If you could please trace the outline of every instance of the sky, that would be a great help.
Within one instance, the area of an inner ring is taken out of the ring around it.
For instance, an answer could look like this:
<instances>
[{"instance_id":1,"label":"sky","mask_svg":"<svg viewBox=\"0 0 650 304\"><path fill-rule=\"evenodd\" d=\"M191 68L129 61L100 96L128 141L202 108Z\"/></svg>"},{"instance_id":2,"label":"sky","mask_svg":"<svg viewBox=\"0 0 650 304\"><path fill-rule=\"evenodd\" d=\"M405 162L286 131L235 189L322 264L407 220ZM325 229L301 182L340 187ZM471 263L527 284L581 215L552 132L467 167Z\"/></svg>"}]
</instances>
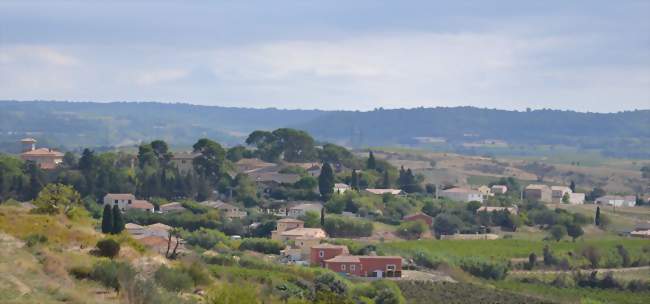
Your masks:
<instances>
[{"instance_id":1,"label":"sky","mask_svg":"<svg viewBox=\"0 0 650 304\"><path fill-rule=\"evenodd\" d=\"M469 106L515 110L548 108L595 112L610 112L650 108L650 1L362 1L158 1L116 0L110 1L0 0L0 99L26 100L119 101L155 101L227 106L318 109L371 110L375 108L398 108L452 106Z\"/></svg>"}]
</instances>

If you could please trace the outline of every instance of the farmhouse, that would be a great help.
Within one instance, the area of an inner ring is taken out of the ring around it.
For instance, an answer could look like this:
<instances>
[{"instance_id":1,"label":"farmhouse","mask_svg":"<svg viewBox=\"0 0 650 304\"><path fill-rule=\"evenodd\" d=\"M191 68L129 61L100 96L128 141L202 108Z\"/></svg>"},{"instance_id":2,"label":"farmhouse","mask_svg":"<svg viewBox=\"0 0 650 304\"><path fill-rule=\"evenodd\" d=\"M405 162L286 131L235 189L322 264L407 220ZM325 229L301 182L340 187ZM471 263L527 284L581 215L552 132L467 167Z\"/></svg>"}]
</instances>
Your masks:
<instances>
[{"instance_id":1,"label":"farmhouse","mask_svg":"<svg viewBox=\"0 0 650 304\"><path fill-rule=\"evenodd\" d=\"M109 193L104 196L103 201L103 205L109 205L113 206L117 205L119 209L123 212L134 209L143 211L148 212L154 212L154 205L149 202L145 200L137 200L133 194L119 194Z\"/></svg>"},{"instance_id":2,"label":"farmhouse","mask_svg":"<svg viewBox=\"0 0 650 304\"><path fill-rule=\"evenodd\" d=\"M32 138L25 138L21 140L21 142L23 148L20 156L22 160L27 161L31 161L35 163L39 168L48 170L49 169L55 169L59 164L63 162L63 158L64 154L58 151L47 148L36 148L36 140Z\"/></svg>"},{"instance_id":3,"label":"farmhouse","mask_svg":"<svg viewBox=\"0 0 650 304\"><path fill-rule=\"evenodd\" d=\"M524 190L524 197L527 199L536 201L547 202L552 202L552 191L547 185L537 184L529 184Z\"/></svg>"},{"instance_id":4,"label":"farmhouse","mask_svg":"<svg viewBox=\"0 0 650 304\"><path fill-rule=\"evenodd\" d=\"M202 205L210 208L214 208L219 210L226 218L233 219L241 219L247 216L247 212L236 206L220 201L206 201L199 203Z\"/></svg>"},{"instance_id":5,"label":"farmhouse","mask_svg":"<svg viewBox=\"0 0 650 304\"><path fill-rule=\"evenodd\" d=\"M362 256L340 255L324 261L325 263L325 267L333 271L350 275L365 277L374 277L378 278L389 277L401 277L402 267L402 258L398 256Z\"/></svg>"},{"instance_id":6,"label":"farmhouse","mask_svg":"<svg viewBox=\"0 0 650 304\"><path fill-rule=\"evenodd\" d=\"M484 197L488 196L492 196L493 195L490 187L486 186L487 185L483 185L479 187L478 186L477 191L479 191Z\"/></svg>"},{"instance_id":7,"label":"farmhouse","mask_svg":"<svg viewBox=\"0 0 650 304\"><path fill-rule=\"evenodd\" d=\"M325 267L325 260L331 259L337 256L342 255L348 255L349 253L347 246L343 245L334 245L325 243L310 247L310 264L316 266Z\"/></svg>"},{"instance_id":8,"label":"farmhouse","mask_svg":"<svg viewBox=\"0 0 650 304\"><path fill-rule=\"evenodd\" d=\"M289 212L288 216L296 218L297 217L303 216L308 212L315 212L320 214L322 208L323 208L322 204L318 203L301 203L299 204L294 206L290 208L289 207Z\"/></svg>"},{"instance_id":9,"label":"farmhouse","mask_svg":"<svg viewBox=\"0 0 650 304\"><path fill-rule=\"evenodd\" d=\"M272 239L276 240L280 240L280 234L285 231L292 230L290 229L303 228L304 226L304 222L300 220L288 218L284 218L277 221L276 228L276 230L272 231Z\"/></svg>"},{"instance_id":10,"label":"farmhouse","mask_svg":"<svg viewBox=\"0 0 650 304\"><path fill-rule=\"evenodd\" d=\"M420 212L414 214L408 215L403 217L403 221L421 221L425 223L430 228L433 224L433 218L430 216L426 214Z\"/></svg>"},{"instance_id":11,"label":"farmhouse","mask_svg":"<svg viewBox=\"0 0 650 304\"><path fill-rule=\"evenodd\" d=\"M484 195L480 192L476 190L457 187L452 188L441 191L440 195L447 198L452 200L459 201L467 202L474 201L483 202Z\"/></svg>"},{"instance_id":12,"label":"farmhouse","mask_svg":"<svg viewBox=\"0 0 650 304\"><path fill-rule=\"evenodd\" d=\"M170 161L179 171L183 176L190 172L193 172L193 159L200 155L199 153L182 152L180 153L174 153L171 158Z\"/></svg>"},{"instance_id":13,"label":"farmhouse","mask_svg":"<svg viewBox=\"0 0 650 304\"><path fill-rule=\"evenodd\" d=\"M177 202L174 202L166 204L160 205L159 210L160 213L166 213L181 212L186 210L182 205L181 203Z\"/></svg>"},{"instance_id":14,"label":"farmhouse","mask_svg":"<svg viewBox=\"0 0 650 304\"><path fill-rule=\"evenodd\" d=\"M491 188L491 192L495 194L503 194L507 193L508 189L507 186L503 185L493 185Z\"/></svg>"},{"instance_id":15,"label":"farmhouse","mask_svg":"<svg viewBox=\"0 0 650 304\"><path fill-rule=\"evenodd\" d=\"M342 193L346 192L346 191L351 189L352 188L348 185L343 183L336 183L334 186L334 193L342 194Z\"/></svg>"},{"instance_id":16,"label":"farmhouse","mask_svg":"<svg viewBox=\"0 0 650 304\"><path fill-rule=\"evenodd\" d=\"M628 207L632 207L636 205L636 197L634 196L627 196L609 195L605 195L607 196L600 197L595 200L596 205L597 204L604 205L609 205L617 207L622 207L620 206Z\"/></svg>"}]
</instances>

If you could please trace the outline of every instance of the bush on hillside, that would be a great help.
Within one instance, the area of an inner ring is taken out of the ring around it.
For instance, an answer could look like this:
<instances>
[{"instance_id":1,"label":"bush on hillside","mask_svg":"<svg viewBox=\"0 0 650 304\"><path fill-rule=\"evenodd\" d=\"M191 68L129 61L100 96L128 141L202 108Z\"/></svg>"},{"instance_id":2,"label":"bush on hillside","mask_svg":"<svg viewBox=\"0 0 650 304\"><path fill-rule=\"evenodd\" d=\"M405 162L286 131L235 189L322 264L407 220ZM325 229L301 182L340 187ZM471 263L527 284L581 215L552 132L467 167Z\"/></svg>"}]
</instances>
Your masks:
<instances>
[{"instance_id":1,"label":"bush on hillside","mask_svg":"<svg viewBox=\"0 0 650 304\"><path fill-rule=\"evenodd\" d=\"M496 280L500 280L505 278L508 270L508 266L504 263L488 261L482 259L476 258L468 258L461 260L460 265L461 269L475 276L488 279Z\"/></svg>"},{"instance_id":2,"label":"bush on hillside","mask_svg":"<svg viewBox=\"0 0 650 304\"><path fill-rule=\"evenodd\" d=\"M103 239L99 241L98 241L96 245L98 255L104 257L112 258L116 257L119 253L120 249L120 244L116 241L112 239Z\"/></svg>"},{"instance_id":3,"label":"bush on hillside","mask_svg":"<svg viewBox=\"0 0 650 304\"><path fill-rule=\"evenodd\" d=\"M194 283L192 278L186 273L178 269L169 268L163 264L154 274L154 278L157 283L164 288L170 291L177 292L188 290L193 287Z\"/></svg>"},{"instance_id":4,"label":"bush on hillside","mask_svg":"<svg viewBox=\"0 0 650 304\"><path fill-rule=\"evenodd\" d=\"M407 221L400 224L396 232L401 237L407 239L419 239L422 235L427 230L427 226L424 222L420 221Z\"/></svg>"},{"instance_id":5,"label":"bush on hillside","mask_svg":"<svg viewBox=\"0 0 650 304\"><path fill-rule=\"evenodd\" d=\"M216 244L227 242L229 238L222 232L217 230L211 229L201 228L190 233L189 231L182 232L182 237L186 242L188 244L194 246L198 246L205 249L212 249Z\"/></svg>"},{"instance_id":6,"label":"bush on hillside","mask_svg":"<svg viewBox=\"0 0 650 304\"><path fill-rule=\"evenodd\" d=\"M239 249L242 250L250 250L267 254L279 254L284 247L284 245L277 241L263 238L245 238L241 243Z\"/></svg>"},{"instance_id":7,"label":"bush on hillside","mask_svg":"<svg viewBox=\"0 0 650 304\"><path fill-rule=\"evenodd\" d=\"M47 243L48 239L47 236L37 233L33 233L35 234L30 234L25 237L26 246L28 247L32 247L41 244Z\"/></svg>"},{"instance_id":8,"label":"bush on hillside","mask_svg":"<svg viewBox=\"0 0 650 304\"><path fill-rule=\"evenodd\" d=\"M119 291L121 286L120 287L119 277L128 277L134 275L134 271L128 263L112 261L101 261L94 265L90 274L90 279L91 279L100 283L106 287Z\"/></svg>"},{"instance_id":9,"label":"bush on hillside","mask_svg":"<svg viewBox=\"0 0 650 304\"><path fill-rule=\"evenodd\" d=\"M373 224L370 222L353 219L337 217L327 217L325 220L325 224L323 228L331 237L366 237L372 235L373 229Z\"/></svg>"}]
</instances>

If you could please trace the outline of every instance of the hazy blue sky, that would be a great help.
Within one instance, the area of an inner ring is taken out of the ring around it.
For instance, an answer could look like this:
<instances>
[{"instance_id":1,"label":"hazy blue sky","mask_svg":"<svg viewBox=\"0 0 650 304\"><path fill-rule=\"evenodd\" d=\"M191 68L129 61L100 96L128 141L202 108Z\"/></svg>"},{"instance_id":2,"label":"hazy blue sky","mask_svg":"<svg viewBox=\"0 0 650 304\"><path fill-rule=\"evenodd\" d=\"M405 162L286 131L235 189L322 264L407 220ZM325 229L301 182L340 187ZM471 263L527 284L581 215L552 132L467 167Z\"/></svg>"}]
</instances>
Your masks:
<instances>
[{"instance_id":1,"label":"hazy blue sky","mask_svg":"<svg viewBox=\"0 0 650 304\"><path fill-rule=\"evenodd\" d=\"M233 1L0 1L0 99L18 99L187 102L198 104L257 107L342 109L371 109L377 107L455 106L462 105L504 109L549 108L604 112L634 109L650 109L650 1Z\"/></svg>"}]
</instances>

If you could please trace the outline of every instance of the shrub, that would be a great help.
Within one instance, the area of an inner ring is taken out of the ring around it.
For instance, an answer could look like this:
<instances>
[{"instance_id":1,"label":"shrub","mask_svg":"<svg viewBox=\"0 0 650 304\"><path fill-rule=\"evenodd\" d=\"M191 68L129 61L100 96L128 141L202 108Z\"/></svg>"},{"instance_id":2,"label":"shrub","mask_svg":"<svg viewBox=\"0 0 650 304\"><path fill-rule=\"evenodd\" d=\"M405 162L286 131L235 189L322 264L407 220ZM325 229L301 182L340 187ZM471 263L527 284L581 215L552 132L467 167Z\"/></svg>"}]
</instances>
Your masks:
<instances>
[{"instance_id":1,"label":"shrub","mask_svg":"<svg viewBox=\"0 0 650 304\"><path fill-rule=\"evenodd\" d=\"M551 227L549 231L551 236L554 240L559 241L565 236L567 235L567 230L565 226L563 225L555 225Z\"/></svg>"},{"instance_id":2,"label":"shrub","mask_svg":"<svg viewBox=\"0 0 650 304\"><path fill-rule=\"evenodd\" d=\"M97 249L97 252L99 256L111 258L111 259L118 255L120 250L120 244L116 241L112 239L103 239L99 241L98 241L96 245Z\"/></svg>"},{"instance_id":3,"label":"shrub","mask_svg":"<svg viewBox=\"0 0 650 304\"><path fill-rule=\"evenodd\" d=\"M201 228L197 230L192 232L183 232L182 235L183 238L189 245L198 246L205 249L212 249L215 245L220 243L227 242L228 238L225 234L217 230L211 229Z\"/></svg>"},{"instance_id":4,"label":"shrub","mask_svg":"<svg viewBox=\"0 0 650 304\"><path fill-rule=\"evenodd\" d=\"M26 246L31 247L41 244L47 243L48 239L45 235L37 233L33 234L30 234L25 237Z\"/></svg>"},{"instance_id":5,"label":"shrub","mask_svg":"<svg viewBox=\"0 0 650 304\"><path fill-rule=\"evenodd\" d=\"M419 239L423 233L427 230L426 224L421 221L407 221L400 224L396 232L399 236L408 239Z\"/></svg>"},{"instance_id":6,"label":"shrub","mask_svg":"<svg viewBox=\"0 0 650 304\"><path fill-rule=\"evenodd\" d=\"M416 264L420 266L432 269L436 269L445 262L442 258L436 257L433 256L421 251L417 251L413 256L413 259Z\"/></svg>"},{"instance_id":7,"label":"shrub","mask_svg":"<svg viewBox=\"0 0 650 304\"><path fill-rule=\"evenodd\" d=\"M373 225L371 222L353 219L337 217L330 217L325 218L325 224L323 228L331 237L364 237L372 235L373 229Z\"/></svg>"},{"instance_id":8,"label":"shrub","mask_svg":"<svg viewBox=\"0 0 650 304\"><path fill-rule=\"evenodd\" d=\"M210 304L254 304L258 302L256 291L250 284L233 284L227 283L219 285L208 293L205 303Z\"/></svg>"},{"instance_id":9,"label":"shrub","mask_svg":"<svg viewBox=\"0 0 650 304\"><path fill-rule=\"evenodd\" d=\"M163 265L154 273L154 278L157 283L164 288L170 291L177 292L185 290L189 290L193 285L193 281L191 277L186 273L180 270L171 268Z\"/></svg>"},{"instance_id":10,"label":"shrub","mask_svg":"<svg viewBox=\"0 0 650 304\"><path fill-rule=\"evenodd\" d=\"M347 293L348 287L346 283L338 279L336 275L330 272L318 275L314 280L314 286L316 292L322 291L327 292L331 292L338 295L343 295Z\"/></svg>"},{"instance_id":11,"label":"shrub","mask_svg":"<svg viewBox=\"0 0 650 304\"><path fill-rule=\"evenodd\" d=\"M106 287L119 291L120 289L119 277L133 275L134 271L129 264L123 262L107 261L102 261L94 265L92 270L90 274L90 279L94 280L99 282Z\"/></svg>"},{"instance_id":12,"label":"shrub","mask_svg":"<svg viewBox=\"0 0 650 304\"><path fill-rule=\"evenodd\" d=\"M598 268L601 256L600 253L596 247L592 246L586 246L582 251L582 256L588 259L590 263L592 268Z\"/></svg>"},{"instance_id":13,"label":"shrub","mask_svg":"<svg viewBox=\"0 0 650 304\"><path fill-rule=\"evenodd\" d=\"M91 278L91 274L93 270L93 268L86 266L74 266L76 267L72 267L69 271L70 274L77 279L81 279L79 280Z\"/></svg>"},{"instance_id":14,"label":"shrub","mask_svg":"<svg viewBox=\"0 0 650 304\"><path fill-rule=\"evenodd\" d=\"M279 254L284 247L284 245L277 241L263 238L245 238L241 243L239 247L240 250L250 250L259 252L267 254Z\"/></svg>"},{"instance_id":15,"label":"shrub","mask_svg":"<svg viewBox=\"0 0 650 304\"><path fill-rule=\"evenodd\" d=\"M475 258L469 258L461 260L460 265L461 269L475 276L476 276L488 279L499 280L503 279L507 274L508 268L506 264L498 262L492 262L481 259Z\"/></svg>"},{"instance_id":16,"label":"shrub","mask_svg":"<svg viewBox=\"0 0 650 304\"><path fill-rule=\"evenodd\" d=\"M462 228L463 224L462 220L458 217L451 214L447 214L443 213L435 217L434 224L433 226L436 234L439 235L449 235L454 234Z\"/></svg>"}]
</instances>

